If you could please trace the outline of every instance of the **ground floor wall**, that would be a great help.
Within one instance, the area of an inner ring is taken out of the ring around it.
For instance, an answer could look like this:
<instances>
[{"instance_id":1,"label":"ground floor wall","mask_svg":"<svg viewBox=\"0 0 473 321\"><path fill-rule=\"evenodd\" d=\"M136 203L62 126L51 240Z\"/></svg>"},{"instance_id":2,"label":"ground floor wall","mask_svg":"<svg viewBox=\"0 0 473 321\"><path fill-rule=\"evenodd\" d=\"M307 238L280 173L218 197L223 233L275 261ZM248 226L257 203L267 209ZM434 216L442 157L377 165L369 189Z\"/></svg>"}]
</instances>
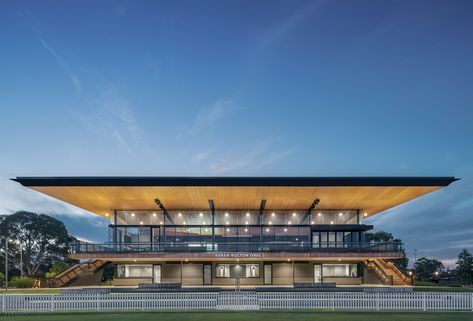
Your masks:
<instances>
[{"instance_id":1,"label":"ground floor wall","mask_svg":"<svg viewBox=\"0 0 473 321\"><path fill-rule=\"evenodd\" d=\"M158 264L145 264L121 263L115 265L116 271L113 284L117 286L135 286L141 283L179 283L183 286L236 286L238 281L241 286L292 286L296 283L334 283L341 285L381 284L380 280L375 273L365 268L361 262L326 262L322 263L312 262L254 262L248 263L240 262L163 262ZM141 273L138 267L143 267Z\"/></svg>"}]
</instances>

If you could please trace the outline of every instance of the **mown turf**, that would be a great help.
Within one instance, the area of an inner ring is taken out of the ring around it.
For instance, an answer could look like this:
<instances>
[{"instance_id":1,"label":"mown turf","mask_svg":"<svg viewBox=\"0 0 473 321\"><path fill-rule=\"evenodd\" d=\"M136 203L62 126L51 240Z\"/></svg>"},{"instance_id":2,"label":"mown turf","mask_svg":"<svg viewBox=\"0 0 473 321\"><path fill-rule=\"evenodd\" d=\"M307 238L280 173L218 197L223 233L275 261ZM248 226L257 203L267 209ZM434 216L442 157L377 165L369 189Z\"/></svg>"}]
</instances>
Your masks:
<instances>
[{"instance_id":1,"label":"mown turf","mask_svg":"<svg viewBox=\"0 0 473 321\"><path fill-rule=\"evenodd\" d=\"M173 313L103 313L63 314L29 315L5 316L0 316L0 320L5 321L73 321L77 320L94 321L132 321L136 320L143 321L218 321L307 321L381 321L451 321L456 321L473 320L473 313L462 313L456 312L446 313L442 312L436 313L405 313L401 312L391 313L380 312L364 313L354 312L350 313L328 312L226 312L191 312L183 313L179 312Z\"/></svg>"}]
</instances>

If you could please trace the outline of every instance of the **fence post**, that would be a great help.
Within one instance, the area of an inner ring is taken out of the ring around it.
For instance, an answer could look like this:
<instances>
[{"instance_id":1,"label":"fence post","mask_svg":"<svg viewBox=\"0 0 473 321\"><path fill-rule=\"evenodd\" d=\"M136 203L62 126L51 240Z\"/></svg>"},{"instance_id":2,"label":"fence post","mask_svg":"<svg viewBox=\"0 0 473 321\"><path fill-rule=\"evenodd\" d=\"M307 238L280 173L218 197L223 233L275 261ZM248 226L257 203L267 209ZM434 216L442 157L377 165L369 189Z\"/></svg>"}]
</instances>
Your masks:
<instances>
[{"instance_id":1,"label":"fence post","mask_svg":"<svg viewBox=\"0 0 473 321\"><path fill-rule=\"evenodd\" d=\"M376 292L376 310L379 311L380 309L380 301L379 303L380 299L380 293L378 292Z\"/></svg>"},{"instance_id":2,"label":"fence post","mask_svg":"<svg viewBox=\"0 0 473 321\"><path fill-rule=\"evenodd\" d=\"M423 311L426 311L426 293L424 292L422 292L422 305Z\"/></svg>"},{"instance_id":3,"label":"fence post","mask_svg":"<svg viewBox=\"0 0 473 321\"><path fill-rule=\"evenodd\" d=\"M50 307L51 311L54 311L55 308L54 295L52 294L50 295L51 303Z\"/></svg>"},{"instance_id":4,"label":"fence post","mask_svg":"<svg viewBox=\"0 0 473 321\"><path fill-rule=\"evenodd\" d=\"M97 311L100 311L101 309L100 295L101 294L97 292L96 295L96 305Z\"/></svg>"},{"instance_id":5,"label":"fence post","mask_svg":"<svg viewBox=\"0 0 473 321\"><path fill-rule=\"evenodd\" d=\"M6 295L4 295L6 294L2 295L2 312L5 313L6 311L6 303L5 299ZM472 297L473 299L473 296Z\"/></svg>"}]
</instances>

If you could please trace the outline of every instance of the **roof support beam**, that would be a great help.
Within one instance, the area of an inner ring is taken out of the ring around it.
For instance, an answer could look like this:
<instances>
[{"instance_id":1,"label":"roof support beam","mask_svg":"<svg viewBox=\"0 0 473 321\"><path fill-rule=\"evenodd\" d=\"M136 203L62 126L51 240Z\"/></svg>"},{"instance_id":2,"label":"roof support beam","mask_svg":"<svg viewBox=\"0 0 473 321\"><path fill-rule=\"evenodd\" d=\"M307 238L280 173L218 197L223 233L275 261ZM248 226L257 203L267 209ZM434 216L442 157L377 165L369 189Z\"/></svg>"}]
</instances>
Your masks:
<instances>
[{"instance_id":1,"label":"roof support beam","mask_svg":"<svg viewBox=\"0 0 473 321\"><path fill-rule=\"evenodd\" d=\"M258 216L257 223L259 225L261 225L263 222L263 215L266 202L266 200L262 199L261 202Z\"/></svg>"},{"instance_id":2,"label":"roof support beam","mask_svg":"<svg viewBox=\"0 0 473 321\"><path fill-rule=\"evenodd\" d=\"M164 206L159 199L155 199L155 202L158 206L163 212L165 219L168 219L171 224L171 225L175 225L175 223L172 218L169 214L167 210Z\"/></svg>"},{"instance_id":3,"label":"roof support beam","mask_svg":"<svg viewBox=\"0 0 473 321\"><path fill-rule=\"evenodd\" d=\"M306 212L304 216L301 219L299 223L299 224L303 224L303 222L307 219L309 220L309 224L311 224L312 218L312 210L317 206L320 201L319 199L315 199L312 204Z\"/></svg>"}]
</instances>

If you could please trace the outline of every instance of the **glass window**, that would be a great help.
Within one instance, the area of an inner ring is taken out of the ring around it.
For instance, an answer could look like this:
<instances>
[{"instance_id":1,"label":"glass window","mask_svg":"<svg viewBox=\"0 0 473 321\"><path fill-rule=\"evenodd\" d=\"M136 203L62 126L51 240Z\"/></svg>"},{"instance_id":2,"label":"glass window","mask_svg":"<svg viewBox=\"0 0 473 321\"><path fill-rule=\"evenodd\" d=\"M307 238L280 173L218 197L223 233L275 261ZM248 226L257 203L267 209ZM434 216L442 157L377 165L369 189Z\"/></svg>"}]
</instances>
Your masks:
<instances>
[{"instance_id":1,"label":"glass window","mask_svg":"<svg viewBox=\"0 0 473 321\"><path fill-rule=\"evenodd\" d=\"M117 277L120 278L151 278L153 275L153 270L152 272L153 267L151 264L147 265L141 265L135 264L137 265L117 265Z\"/></svg>"},{"instance_id":2,"label":"glass window","mask_svg":"<svg viewBox=\"0 0 473 321\"><path fill-rule=\"evenodd\" d=\"M357 224L357 212L354 210L322 210L318 211L312 211L312 221L315 224Z\"/></svg>"},{"instance_id":3,"label":"glass window","mask_svg":"<svg viewBox=\"0 0 473 321\"><path fill-rule=\"evenodd\" d=\"M244 273L243 275L247 278L259 278L260 274L259 264L244 264L238 265L232 264L217 264L216 267L216 277L221 278L229 278L230 276L230 271L232 267L239 267L237 268L243 267L244 269Z\"/></svg>"},{"instance_id":4,"label":"glass window","mask_svg":"<svg viewBox=\"0 0 473 321\"><path fill-rule=\"evenodd\" d=\"M159 211L117 211L117 225L159 225L163 218L163 212L158 210Z\"/></svg>"},{"instance_id":5,"label":"glass window","mask_svg":"<svg viewBox=\"0 0 473 321\"><path fill-rule=\"evenodd\" d=\"M357 264L324 264L322 265L323 273L323 277L357 277Z\"/></svg>"},{"instance_id":6,"label":"glass window","mask_svg":"<svg viewBox=\"0 0 473 321\"><path fill-rule=\"evenodd\" d=\"M259 264L247 264L246 267L246 277L249 278L259 278Z\"/></svg>"},{"instance_id":7,"label":"glass window","mask_svg":"<svg viewBox=\"0 0 473 321\"><path fill-rule=\"evenodd\" d=\"M216 277L221 278L229 278L230 276L230 269L229 264L217 264L216 267Z\"/></svg>"}]
</instances>

